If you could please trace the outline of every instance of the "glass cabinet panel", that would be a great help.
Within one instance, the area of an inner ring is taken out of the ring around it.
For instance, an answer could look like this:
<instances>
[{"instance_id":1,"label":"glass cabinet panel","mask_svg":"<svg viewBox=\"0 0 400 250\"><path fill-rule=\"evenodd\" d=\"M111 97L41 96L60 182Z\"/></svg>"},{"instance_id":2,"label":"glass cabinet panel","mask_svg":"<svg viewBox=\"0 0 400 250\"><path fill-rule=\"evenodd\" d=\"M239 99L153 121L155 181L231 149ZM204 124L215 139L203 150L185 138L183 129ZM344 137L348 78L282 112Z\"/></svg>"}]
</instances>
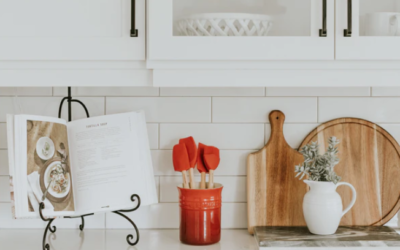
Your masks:
<instances>
[{"instance_id":1,"label":"glass cabinet panel","mask_svg":"<svg viewBox=\"0 0 400 250\"><path fill-rule=\"evenodd\" d=\"M311 23L312 13L311 0L211 0L173 0L173 19L174 27L173 32L174 36L311 36Z\"/></svg>"},{"instance_id":2,"label":"glass cabinet panel","mask_svg":"<svg viewBox=\"0 0 400 250\"><path fill-rule=\"evenodd\" d=\"M359 3L359 36L400 36L400 0L360 0Z\"/></svg>"},{"instance_id":3,"label":"glass cabinet panel","mask_svg":"<svg viewBox=\"0 0 400 250\"><path fill-rule=\"evenodd\" d=\"M199 60L205 61L212 60L312 60L334 60L334 1L330 0L148 0L148 30L149 34L148 47L148 60L160 61Z\"/></svg>"},{"instance_id":4,"label":"glass cabinet panel","mask_svg":"<svg viewBox=\"0 0 400 250\"><path fill-rule=\"evenodd\" d=\"M336 60L400 60L400 51L397 46L400 42L400 0L336 0L336 34L335 38L336 54L335 53Z\"/></svg>"}]
</instances>

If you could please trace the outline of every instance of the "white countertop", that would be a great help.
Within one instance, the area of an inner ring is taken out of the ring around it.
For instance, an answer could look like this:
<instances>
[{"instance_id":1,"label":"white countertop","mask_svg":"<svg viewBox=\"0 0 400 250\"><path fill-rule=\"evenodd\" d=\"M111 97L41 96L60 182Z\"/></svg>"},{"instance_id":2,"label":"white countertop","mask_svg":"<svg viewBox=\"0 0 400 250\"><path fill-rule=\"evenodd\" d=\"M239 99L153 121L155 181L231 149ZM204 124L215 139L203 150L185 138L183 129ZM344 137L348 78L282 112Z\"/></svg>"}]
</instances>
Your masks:
<instances>
[{"instance_id":1,"label":"white countertop","mask_svg":"<svg viewBox=\"0 0 400 250\"><path fill-rule=\"evenodd\" d=\"M125 239L128 234L134 234L134 230L101 230L85 229L82 233L79 229L73 230L68 230L58 229L55 234L48 233L48 237L47 241L50 245L50 250L117 250L121 249L126 250L212 250L254 250L258 249L254 237L248 234L247 230L222 230L221 241L217 244L206 246L191 246L180 243L179 238L179 230L140 230L140 242L135 246L129 246ZM42 246L43 230L36 229L32 230L26 229L22 230L10 229L0 229L0 250L41 250Z\"/></svg>"}]
</instances>

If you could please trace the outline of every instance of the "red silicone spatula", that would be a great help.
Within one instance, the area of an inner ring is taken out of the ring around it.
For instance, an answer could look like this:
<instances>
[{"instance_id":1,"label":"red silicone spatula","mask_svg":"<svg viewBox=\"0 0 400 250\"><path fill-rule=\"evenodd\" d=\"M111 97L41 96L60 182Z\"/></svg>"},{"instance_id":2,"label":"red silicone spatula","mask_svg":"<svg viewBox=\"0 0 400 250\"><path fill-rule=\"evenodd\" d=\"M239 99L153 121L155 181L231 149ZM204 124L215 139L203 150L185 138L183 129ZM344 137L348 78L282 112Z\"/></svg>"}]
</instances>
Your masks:
<instances>
[{"instance_id":1,"label":"red silicone spatula","mask_svg":"<svg viewBox=\"0 0 400 250\"><path fill-rule=\"evenodd\" d=\"M189 171L190 187L191 189L195 189L194 173L193 170L196 164L197 160L197 147L193 137L190 137L186 138L180 139L179 143L182 144L184 144L186 146L187 152L189 159L189 164L190 166Z\"/></svg>"},{"instance_id":2,"label":"red silicone spatula","mask_svg":"<svg viewBox=\"0 0 400 250\"><path fill-rule=\"evenodd\" d=\"M183 182L183 187L185 188L189 188L188 182L187 181L186 172L189 168L190 167L188 154L187 151L185 144L180 143L180 144L175 145L173 148L173 163L175 171L180 172L182 172Z\"/></svg>"},{"instance_id":3,"label":"red silicone spatula","mask_svg":"<svg viewBox=\"0 0 400 250\"><path fill-rule=\"evenodd\" d=\"M208 173L209 172L204 162L204 150L206 146L205 144L199 143L198 149L197 166L198 171L202 174L201 175L200 189L205 189L206 187L206 173Z\"/></svg>"},{"instance_id":4,"label":"red silicone spatula","mask_svg":"<svg viewBox=\"0 0 400 250\"><path fill-rule=\"evenodd\" d=\"M206 146L204 150L204 154L203 156L205 164L210 173L209 180L208 189L210 189L214 188L214 171L218 166L220 162L220 156L219 149L215 147L211 146Z\"/></svg>"}]
</instances>

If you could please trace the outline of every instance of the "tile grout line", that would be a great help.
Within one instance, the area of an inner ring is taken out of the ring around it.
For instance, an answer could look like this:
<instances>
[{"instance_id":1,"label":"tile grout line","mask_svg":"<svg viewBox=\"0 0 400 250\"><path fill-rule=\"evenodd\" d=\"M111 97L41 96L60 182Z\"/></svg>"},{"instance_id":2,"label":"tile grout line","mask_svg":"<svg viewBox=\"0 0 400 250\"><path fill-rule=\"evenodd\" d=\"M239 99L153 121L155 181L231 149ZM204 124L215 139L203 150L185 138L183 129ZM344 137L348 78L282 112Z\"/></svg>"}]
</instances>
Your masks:
<instances>
[{"instance_id":1,"label":"tile grout line","mask_svg":"<svg viewBox=\"0 0 400 250\"><path fill-rule=\"evenodd\" d=\"M107 105L107 98L108 97L104 96L104 115L108 114L106 113L107 111L106 107Z\"/></svg>"},{"instance_id":2,"label":"tile grout line","mask_svg":"<svg viewBox=\"0 0 400 250\"><path fill-rule=\"evenodd\" d=\"M267 142L266 139L266 133L267 127L266 129L267 123L264 123L264 144L265 146Z\"/></svg>"},{"instance_id":3,"label":"tile grout line","mask_svg":"<svg viewBox=\"0 0 400 250\"><path fill-rule=\"evenodd\" d=\"M161 143L160 145L161 141L161 123L158 123L158 141L157 150L158 150L162 149L160 147Z\"/></svg>"},{"instance_id":4,"label":"tile grout line","mask_svg":"<svg viewBox=\"0 0 400 250\"><path fill-rule=\"evenodd\" d=\"M211 98L210 102L211 100L211 113L210 111L211 115L211 123L213 123L213 98L215 98L211 96L210 98Z\"/></svg>"},{"instance_id":5,"label":"tile grout line","mask_svg":"<svg viewBox=\"0 0 400 250\"><path fill-rule=\"evenodd\" d=\"M159 192L158 193L158 200L160 204L161 200L161 176L157 176L158 180L158 188Z\"/></svg>"},{"instance_id":6,"label":"tile grout line","mask_svg":"<svg viewBox=\"0 0 400 250\"><path fill-rule=\"evenodd\" d=\"M103 224L104 222L103 226L104 224L104 229L107 229L107 218L108 214L106 212L104 215L104 220ZM103 96L104 100L104 115L106 115L106 110L107 96L105 96L107 95Z\"/></svg>"},{"instance_id":7,"label":"tile grout line","mask_svg":"<svg viewBox=\"0 0 400 250\"><path fill-rule=\"evenodd\" d=\"M320 121L319 116L319 97L317 97L317 111L316 109L317 115L317 123L319 123L319 119Z\"/></svg>"}]
</instances>

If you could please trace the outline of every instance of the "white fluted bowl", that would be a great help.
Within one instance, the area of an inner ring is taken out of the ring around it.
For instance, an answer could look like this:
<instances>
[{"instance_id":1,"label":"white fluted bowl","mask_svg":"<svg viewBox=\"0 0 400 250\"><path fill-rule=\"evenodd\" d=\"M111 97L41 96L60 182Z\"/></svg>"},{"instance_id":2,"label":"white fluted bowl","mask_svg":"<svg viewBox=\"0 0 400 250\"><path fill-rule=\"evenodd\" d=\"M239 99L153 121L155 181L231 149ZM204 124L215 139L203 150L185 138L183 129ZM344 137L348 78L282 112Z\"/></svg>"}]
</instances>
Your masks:
<instances>
[{"instance_id":1,"label":"white fluted bowl","mask_svg":"<svg viewBox=\"0 0 400 250\"><path fill-rule=\"evenodd\" d=\"M176 23L178 32L180 36L267 36L272 27L272 16L267 15L236 13L204 13L200 14L196 14L185 18L179 19Z\"/></svg>"}]
</instances>

